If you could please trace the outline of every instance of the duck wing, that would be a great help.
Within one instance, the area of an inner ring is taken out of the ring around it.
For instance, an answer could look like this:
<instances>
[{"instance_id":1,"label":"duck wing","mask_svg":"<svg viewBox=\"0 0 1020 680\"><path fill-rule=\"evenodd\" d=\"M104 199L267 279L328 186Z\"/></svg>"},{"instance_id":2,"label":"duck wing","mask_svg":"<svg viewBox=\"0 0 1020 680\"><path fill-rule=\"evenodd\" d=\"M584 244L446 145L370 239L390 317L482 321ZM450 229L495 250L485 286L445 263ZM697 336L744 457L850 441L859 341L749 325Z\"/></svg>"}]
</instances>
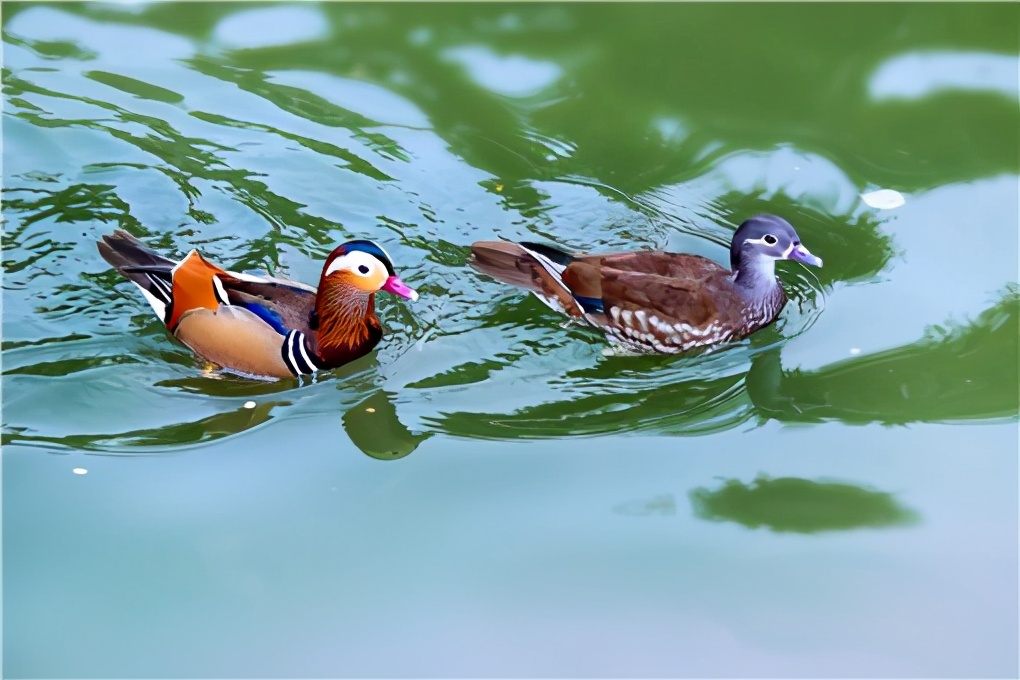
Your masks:
<instances>
[{"instance_id":1,"label":"duck wing","mask_svg":"<svg viewBox=\"0 0 1020 680\"><path fill-rule=\"evenodd\" d=\"M499 281L535 292L541 291L542 287L536 279L534 270L538 262L519 244L507 241L479 241L471 245L472 256L468 263L473 268Z\"/></svg>"},{"instance_id":2,"label":"duck wing","mask_svg":"<svg viewBox=\"0 0 1020 680\"><path fill-rule=\"evenodd\" d=\"M602 308L587 315L586 319L619 340L662 352L677 352L730 338L735 316L744 305L735 289L729 271L711 260L698 256L648 251L606 256L589 256L570 264L563 273L563 280L575 295L599 298Z\"/></svg>"},{"instance_id":3,"label":"duck wing","mask_svg":"<svg viewBox=\"0 0 1020 680\"><path fill-rule=\"evenodd\" d=\"M657 251L640 252L580 257L568 265L562 273L562 281L574 295L601 301L603 313L615 306L624 309L645 309L686 323L701 324L708 322L719 311L717 302L730 299L735 294L728 271L709 259L694 255L668 253Z\"/></svg>"},{"instance_id":4,"label":"duck wing","mask_svg":"<svg viewBox=\"0 0 1020 680\"><path fill-rule=\"evenodd\" d=\"M317 328L314 315L316 299L316 289L303 283L279 278L238 273L230 271L219 277L230 304L242 307L255 314L282 335L286 335L290 330L297 330L308 335Z\"/></svg>"}]
</instances>

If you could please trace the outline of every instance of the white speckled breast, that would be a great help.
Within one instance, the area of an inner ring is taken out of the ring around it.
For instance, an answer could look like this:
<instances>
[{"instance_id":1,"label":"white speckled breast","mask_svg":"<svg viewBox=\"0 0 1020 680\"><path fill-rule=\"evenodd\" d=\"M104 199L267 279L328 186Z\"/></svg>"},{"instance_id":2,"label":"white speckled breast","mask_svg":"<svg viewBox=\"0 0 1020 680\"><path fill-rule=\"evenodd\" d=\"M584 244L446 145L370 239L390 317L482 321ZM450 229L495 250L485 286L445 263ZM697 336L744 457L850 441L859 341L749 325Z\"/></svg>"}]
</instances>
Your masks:
<instances>
[{"instance_id":1,"label":"white speckled breast","mask_svg":"<svg viewBox=\"0 0 1020 680\"><path fill-rule=\"evenodd\" d=\"M785 304L785 295L779 285L771 293L743 307L737 315L717 317L708 323L700 326L670 320L653 312L612 307L608 311L609 323L603 329L611 338L631 348L647 351L674 354L742 338L773 322Z\"/></svg>"}]
</instances>

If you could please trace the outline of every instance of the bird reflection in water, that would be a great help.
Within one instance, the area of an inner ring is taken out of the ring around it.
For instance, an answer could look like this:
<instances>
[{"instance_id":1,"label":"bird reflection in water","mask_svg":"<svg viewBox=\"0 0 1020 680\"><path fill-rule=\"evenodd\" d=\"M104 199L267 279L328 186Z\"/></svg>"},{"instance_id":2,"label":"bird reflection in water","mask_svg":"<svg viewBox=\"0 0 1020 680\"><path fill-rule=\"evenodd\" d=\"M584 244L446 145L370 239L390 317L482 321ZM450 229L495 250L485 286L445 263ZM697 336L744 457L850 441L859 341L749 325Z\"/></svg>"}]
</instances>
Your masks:
<instances>
[{"instance_id":1,"label":"bird reflection in water","mask_svg":"<svg viewBox=\"0 0 1020 680\"><path fill-rule=\"evenodd\" d=\"M914 524L920 519L916 512L900 504L892 494L849 483L786 477L774 479L761 475L749 484L735 479L726 480L719 489L695 488L689 494L695 516L710 521L732 521L751 528L764 527L776 532L812 533L869 528L882 528Z\"/></svg>"},{"instance_id":2,"label":"bird reflection in water","mask_svg":"<svg viewBox=\"0 0 1020 680\"><path fill-rule=\"evenodd\" d=\"M432 432L413 433L399 420L393 400L394 394L383 390L379 390L347 411L342 418L343 427L353 444L367 456L380 460L396 460L407 456L417 449L420 443L431 436Z\"/></svg>"}]
</instances>

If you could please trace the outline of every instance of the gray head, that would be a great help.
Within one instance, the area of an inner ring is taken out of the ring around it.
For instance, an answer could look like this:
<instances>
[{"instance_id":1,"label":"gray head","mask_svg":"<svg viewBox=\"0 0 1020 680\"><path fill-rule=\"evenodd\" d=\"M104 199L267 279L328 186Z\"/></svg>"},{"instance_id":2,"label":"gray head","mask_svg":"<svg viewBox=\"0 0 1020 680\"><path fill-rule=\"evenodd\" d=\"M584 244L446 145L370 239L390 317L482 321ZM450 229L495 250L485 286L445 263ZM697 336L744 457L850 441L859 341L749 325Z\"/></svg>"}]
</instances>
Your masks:
<instances>
[{"instance_id":1,"label":"gray head","mask_svg":"<svg viewBox=\"0 0 1020 680\"><path fill-rule=\"evenodd\" d=\"M741 224L733 237L730 250L732 270L741 274L751 267L763 274L774 275L774 260L786 259L794 260L813 266L822 267L822 259L813 255L801 244L799 236L791 225L781 218L773 215L764 214L750 218Z\"/></svg>"}]
</instances>

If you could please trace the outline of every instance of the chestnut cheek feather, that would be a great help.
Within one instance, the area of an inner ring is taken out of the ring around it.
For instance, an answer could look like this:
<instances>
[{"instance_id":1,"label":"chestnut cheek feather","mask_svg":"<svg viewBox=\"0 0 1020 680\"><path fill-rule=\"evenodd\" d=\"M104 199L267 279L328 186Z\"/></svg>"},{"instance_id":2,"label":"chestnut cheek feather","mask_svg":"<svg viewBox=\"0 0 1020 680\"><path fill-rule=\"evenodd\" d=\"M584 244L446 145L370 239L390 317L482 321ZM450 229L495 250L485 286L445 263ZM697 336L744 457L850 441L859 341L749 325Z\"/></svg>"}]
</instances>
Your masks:
<instances>
[{"instance_id":1,"label":"chestnut cheek feather","mask_svg":"<svg viewBox=\"0 0 1020 680\"><path fill-rule=\"evenodd\" d=\"M357 287L362 290L370 293L379 291L385 282L387 277L385 273L381 273L377 270L367 277L359 276L354 277Z\"/></svg>"}]
</instances>

